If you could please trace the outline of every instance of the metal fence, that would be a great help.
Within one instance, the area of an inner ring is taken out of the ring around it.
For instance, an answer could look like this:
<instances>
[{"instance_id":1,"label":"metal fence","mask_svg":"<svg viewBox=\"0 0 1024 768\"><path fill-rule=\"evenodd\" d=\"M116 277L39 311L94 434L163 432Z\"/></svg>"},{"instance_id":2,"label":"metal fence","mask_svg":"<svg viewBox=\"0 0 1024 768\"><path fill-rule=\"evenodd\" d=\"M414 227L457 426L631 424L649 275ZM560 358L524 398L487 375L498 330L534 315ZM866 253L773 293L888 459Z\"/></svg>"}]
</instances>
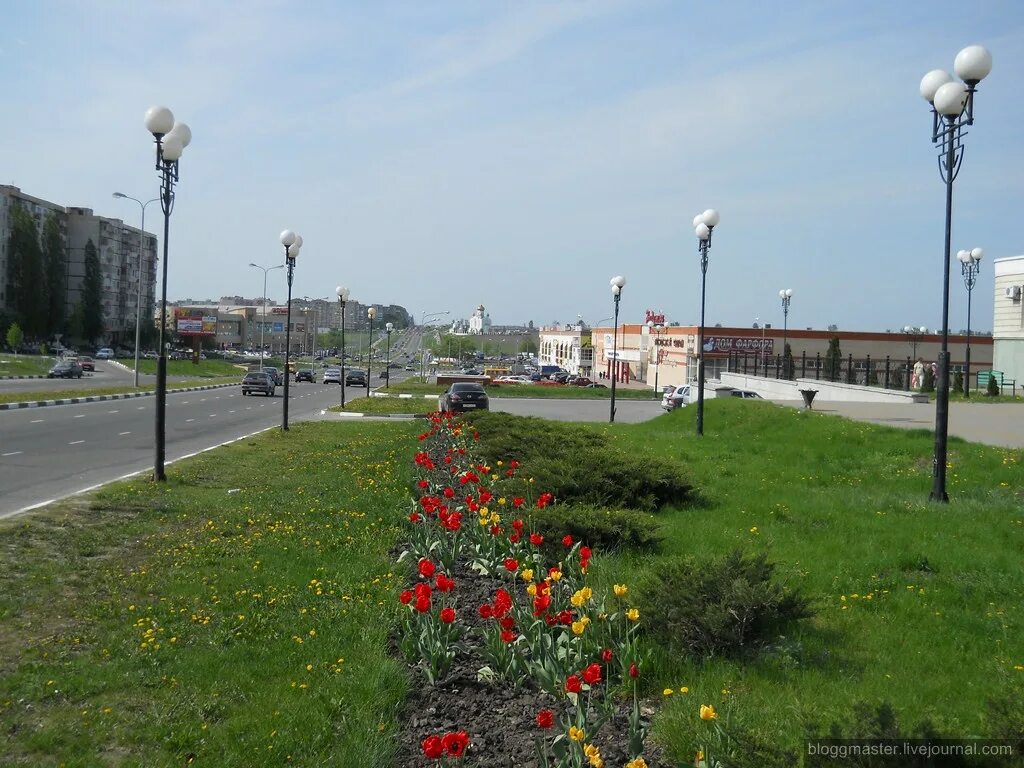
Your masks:
<instances>
[{"instance_id":1,"label":"metal fence","mask_svg":"<svg viewBox=\"0 0 1024 768\"><path fill-rule=\"evenodd\" d=\"M911 357L895 358L888 356L884 358L855 358L851 355L830 359L817 353L812 357L803 352L798 356L786 359L781 355L761 355L756 352L733 352L728 356L728 372L761 376L767 378L785 379L806 378L907 391L911 389L913 374L913 363ZM963 366L955 364L951 366L951 374L963 373Z\"/></svg>"}]
</instances>

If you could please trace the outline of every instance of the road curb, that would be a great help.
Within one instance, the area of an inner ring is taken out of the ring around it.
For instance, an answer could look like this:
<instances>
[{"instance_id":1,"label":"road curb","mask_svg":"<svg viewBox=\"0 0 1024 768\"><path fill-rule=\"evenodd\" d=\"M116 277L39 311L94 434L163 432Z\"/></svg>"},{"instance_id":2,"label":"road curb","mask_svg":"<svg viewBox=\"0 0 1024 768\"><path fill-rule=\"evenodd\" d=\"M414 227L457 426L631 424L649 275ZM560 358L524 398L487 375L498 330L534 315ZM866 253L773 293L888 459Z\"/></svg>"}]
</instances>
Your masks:
<instances>
[{"instance_id":1,"label":"road curb","mask_svg":"<svg viewBox=\"0 0 1024 768\"><path fill-rule=\"evenodd\" d=\"M406 420L423 419L428 418L428 414L381 414L375 413L343 412L322 410L320 416L338 420L359 420L363 418L370 419L375 419L379 418L383 419Z\"/></svg>"},{"instance_id":2,"label":"road curb","mask_svg":"<svg viewBox=\"0 0 1024 768\"><path fill-rule=\"evenodd\" d=\"M96 402L131 399L154 396L156 391L139 392L101 395L38 401L24 401L12 403L0 403L0 410L13 410L61 405L78 404ZM238 387L237 383L224 384L174 389L169 389L168 393L203 391L229 387Z\"/></svg>"},{"instance_id":3,"label":"road curb","mask_svg":"<svg viewBox=\"0 0 1024 768\"><path fill-rule=\"evenodd\" d=\"M9 376L4 376L0 377L0 380L7 380L30 379L39 379L46 378L46 375L11 375Z\"/></svg>"}]
</instances>

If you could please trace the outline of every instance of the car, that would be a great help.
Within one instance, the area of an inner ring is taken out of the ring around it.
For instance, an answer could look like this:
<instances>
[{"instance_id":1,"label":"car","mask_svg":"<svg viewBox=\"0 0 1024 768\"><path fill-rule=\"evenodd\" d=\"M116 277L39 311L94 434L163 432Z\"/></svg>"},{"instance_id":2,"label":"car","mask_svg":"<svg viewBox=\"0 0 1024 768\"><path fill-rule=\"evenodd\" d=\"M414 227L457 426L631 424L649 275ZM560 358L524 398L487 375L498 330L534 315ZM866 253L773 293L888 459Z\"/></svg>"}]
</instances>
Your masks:
<instances>
[{"instance_id":1,"label":"car","mask_svg":"<svg viewBox=\"0 0 1024 768\"><path fill-rule=\"evenodd\" d=\"M242 396L249 395L258 392L271 397L275 396L275 392L276 384L272 376L264 368L264 372L256 371L247 373L243 379L242 384Z\"/></svg>"},{"instance_id":2,"label":"car","mask_svg":"<svg viewBox=\"0 0 1024 768\"><path fill-rule=\"evenodd\" d=\"M416 370L415 366L411 365L406 365L405 368L406 371L410 371L414 372Z\"/></svg>"},{"instance_id":3,"label":"car","mask_svg":"<svg viewBox=\"0 0 1024 768\"><path fill-rule=\"evenodd\" d=\"M388 380L389 378L389 371L386 369L384 369L379 372L378 378L382 380Z\"/></svg>"},{"instance_id":4,"label":"car","mask_svg":"<svg viewBox=\"0 0 1024 768\"><path fill-rule=\"evenodd\" d=\"M392 369L401 369L402 366L400 364L396 362L391 362L388 367Z\"/></svg>"},{"instance_id":5,"label":"car","mask_svg":"<svg viewBox=\"0 0 1024 768\"><path fill-rule=\"evenodd\" d=\"M567 383L569 383L575 386L586 387L595 382L593 382L590 378L586 377L579 376Z\"/></svg>"},{"instance_id":6,"label":"car","mask_svg":"<svg viewBox=\"0 0 1024 768\"><path fill-rule=\"evenodd\" d=\"M108 347L104 347L97 350L95 354L95 359L107 360L112 359L115 357L113 349Z\"/></svg>"},{"instance_id":7,"label":"car","mask_svg":"<svg viewBox=\"0 0 1024 768\"><path fill-rule=\"evenodd\" d=\"M80 356L77 361L84 371L95 372L95 365L94 361L91 357L85 356Z\"/></svg>"},{"instance_id":8,"label":"car","mask_svg":"<svg viewBox=\"0 0 1024 768\"><path fill-rule=\"evenodd\" d=\"M279 386L283 384L283 380L281 371L278 368L269 366L264 366L262 370L266 373L270 374L274 382L275 386Z\"/></svg>"},{"instance_id":9,"label":"car","mask_svg":"<svg viewBox=\"0 0 1024 768\"><path fill-rule=\"evenodd\" d=\"M598 389L606 389L609 387L602 383L594 382L581 386L585 388Z\"/></svg>"},{"instance_id":10,"label":"car","mask_svg":"<svg viewBox=\"0 0 1024 768\"><path fill-rule=\"evenodd\" d=\"M350 370L345 377L345 386L356 386L363 387L367 386L367 380L366 373L361 370Z\"/></svg>"},{"instance_id":11,"label":"car","mask_svg":"<svg viewBox=\"0 0 1024 768\"><path fill-rule=\"evenodd\" d=\"M340 368L334 367L329 367L324 371L323 382L324 384L331 383L341 384L341 372Z\"/></svg>"},{"instance_id":12,"label":"car","mask_svg":"<svg viewBox=\"0 0 1024 768\"><path fill-rule=\"evenodd\" d=\"M142 359L150 359L154 360L158 359L158 354L154 351L147 351L142 354Z\"/></svg>"},{"instance_id":13,"label":"car","mask_svg":"<svg viewBox=\"0 0 1024 768\"><path fill-rule=\"evenodd\" d=\"M302 381L307 381L311 383L315 383L315 374L313 370L303 368L296 373L295 378L296 383Z\"/></svg>"},{"instance_id":14,"label":"car","mask_svg":"<svg viewBox=\"0 0 1024 768\"><path fill-rule=\"evenodd\" d=\"M66 360L57 363L48 371L47 378L81 378L83 374L83 369L76 360Z\"/></svg>"},{"instance_id":15,"label":"car","mask_svg":"<svg viewBox=\"0 0 1024 768\"><path fill-rule=\"evenodd\" d=\"M661 407L667 411L686 406L692 402L692 390L689 384L683 385L665 387Z\"/></svg>"},{"instance_id":16,"label":"car","mask_svg":"<svg viewBox=\"0 0 1024 768\"><path fill-rule=\"evenodd\" d=\"M756 392L748 390L734 390L730 392L730 397L746 399L764 399L761 395Z\"/></svg>"},{"instance_id":17,"label":"car","mask_svg":"<svg viewBox=\"0 0 1024 768\"><path fill-rule=\"evenodd\" d=\"M464 412L468 410L489 410L489 399L481 384L473 382L458 382L451 384L448 390L439 397L439 411Z\"/></svg>"}]
</instances>

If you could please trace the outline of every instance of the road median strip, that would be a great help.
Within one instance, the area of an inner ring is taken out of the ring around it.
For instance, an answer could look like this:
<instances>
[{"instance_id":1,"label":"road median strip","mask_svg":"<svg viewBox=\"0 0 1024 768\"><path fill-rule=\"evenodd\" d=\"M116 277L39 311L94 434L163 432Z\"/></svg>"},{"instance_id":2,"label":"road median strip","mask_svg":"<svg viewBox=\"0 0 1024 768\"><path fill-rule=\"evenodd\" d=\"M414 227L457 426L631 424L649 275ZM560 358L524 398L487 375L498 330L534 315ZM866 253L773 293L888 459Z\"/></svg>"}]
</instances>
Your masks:
<instances>
[{"instance_id":1,"label":"road median strip","mask_svg":"<svg viewBox=\"0 0 1024 768\"><path fill-rule=\"evenodd\" d=\"M0 403L0 410L12 410L60 405L76 404L138 398L151 396L155 395L155 390L152 391L97 395L50 400L22 401L11 403ZM237 387L238 383L226 383L222 384L183 388L167 389L168 393L201 391L229 387Z\"/></svg>"}]
</instances>

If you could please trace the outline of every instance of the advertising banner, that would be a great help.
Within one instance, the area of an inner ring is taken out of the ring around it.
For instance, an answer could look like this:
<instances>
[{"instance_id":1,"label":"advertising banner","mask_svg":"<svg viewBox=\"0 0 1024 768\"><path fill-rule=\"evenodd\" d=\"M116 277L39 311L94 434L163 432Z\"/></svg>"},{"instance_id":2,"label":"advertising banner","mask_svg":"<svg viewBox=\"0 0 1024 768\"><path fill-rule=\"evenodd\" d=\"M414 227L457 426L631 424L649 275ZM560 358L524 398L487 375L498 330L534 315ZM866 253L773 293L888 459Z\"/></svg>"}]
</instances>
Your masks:
<instances>
[{"instance_id":1,"label":"advertising banner","mask_svg":"<svg viewBox=\"0 0 1024 768\"><path fill-rule=\"evenodd\" d=\"M203 309L175 308L174 315L176 332L182 336L216 336L217 316L204 313Z\"/></svg>"},{"instance_id":2,"label":"advertising banner","mask_svg":"<svg viewBox=\"0 0 1024 768\"><path fill-rule=\"evenodd\" d=\"M725 353L732 352L759 352L770 355L774 353L774 339L764 338L710 336L704 339L704 351Z\"/></svg>"}]
</instances>

